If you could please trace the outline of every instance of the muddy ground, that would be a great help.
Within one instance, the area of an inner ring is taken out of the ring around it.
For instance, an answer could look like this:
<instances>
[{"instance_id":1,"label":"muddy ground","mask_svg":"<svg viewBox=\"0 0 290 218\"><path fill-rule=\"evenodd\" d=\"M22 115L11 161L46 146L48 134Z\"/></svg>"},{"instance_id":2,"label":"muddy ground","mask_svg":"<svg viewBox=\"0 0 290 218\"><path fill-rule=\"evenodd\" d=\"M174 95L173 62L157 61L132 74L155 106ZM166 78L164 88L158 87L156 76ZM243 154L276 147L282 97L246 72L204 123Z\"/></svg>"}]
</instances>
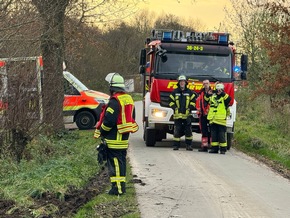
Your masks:
<instances>
[{"instance_id":1,"label":"muddy ground","mask_svg":"<svg viewBox=\"0 0 290 218\"><path fill-rule=\"evenodd\" d=\"M8 200L0 200L0 218L14 218L33 217L30 211L33 210L51 205L51 206L55 205L59 209L57 212L50 215L44 215L40 218L65 217L72 217L79 209L81 207L91 200L96 196L104 191L104 190L109 184L109 179L106 168L98 175L90 180L85 188L81 190L76 190L72 188L66 196L64 200L59 200L54 194L46 193L39 199L34 199L35 204L29 208L17 208L14 212L15 202ZM8 215L9 210L13 212Z\"/></svg>"}]
</instances>

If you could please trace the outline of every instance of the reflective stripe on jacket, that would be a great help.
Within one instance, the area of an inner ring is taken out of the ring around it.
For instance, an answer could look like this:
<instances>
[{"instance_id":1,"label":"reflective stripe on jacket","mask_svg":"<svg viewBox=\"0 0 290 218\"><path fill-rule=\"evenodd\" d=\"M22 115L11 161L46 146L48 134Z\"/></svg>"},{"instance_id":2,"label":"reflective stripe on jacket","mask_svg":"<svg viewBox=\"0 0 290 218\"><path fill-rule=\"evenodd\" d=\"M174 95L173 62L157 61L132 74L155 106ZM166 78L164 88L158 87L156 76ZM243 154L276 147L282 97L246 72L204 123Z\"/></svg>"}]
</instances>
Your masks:
<instances>
[{"instance_id":1,"label":"reflective stripe on jacket","mask_svg":"<svg viewBox=\"0 0 290 218\"><path fill-rule=\"evenodd\" d=\"M137 131L138 130L138 126L133 117L134 102L131 96L127 94L117 94L112 97L115 97L117 99L120 105L120 111L118 116L117 125L118 130L121 134L125 133L129 133L129 132L133 133Z\"/></svg>"},{"instance_id":2,"label":"reflective stripe on jacket","mask_svg":"<svg viewBox=\"0 0 290 218\"><path fill-rule=\"evenodd\" d=\"M169 105L174 111L173 119L186 119L190 114L191 116L191 110L195 109L195 103L197 95L196 93L191 90L187 88L184 90L182 90L178 87L177 89L173 90L169 97Z\"/></svg>"},{"instance_id":3,"label":"reflective stripe on jacket","mask_svg":"<svg viewBox=\"0 0 290 218\"><path fill-rule=\"evenodd\" d=\"M99 135L103 136L107 142L108 148L115 149L128 149L129 136L131 132L135 132L138 130L138 126L133 117L134 111L134 104L133 100L129 94L123 93L118 93L110 97L108 105L106 108L105 114L101 124L100 129L96 129L95 133L95 137Z\"/></svg>"}]
</instances>

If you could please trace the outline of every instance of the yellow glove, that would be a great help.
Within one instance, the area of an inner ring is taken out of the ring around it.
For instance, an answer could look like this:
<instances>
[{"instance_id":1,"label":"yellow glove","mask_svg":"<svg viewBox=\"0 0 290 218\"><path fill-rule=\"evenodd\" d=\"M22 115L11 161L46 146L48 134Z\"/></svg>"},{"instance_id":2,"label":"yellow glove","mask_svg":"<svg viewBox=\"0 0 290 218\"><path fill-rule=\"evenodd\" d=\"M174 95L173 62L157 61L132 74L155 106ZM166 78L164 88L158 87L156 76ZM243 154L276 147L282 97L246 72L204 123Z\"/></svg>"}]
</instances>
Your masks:
<instances>
[{"instance_id":1,"label":"yellow glove","mask_svg":"<svg viewBox=\"0 0 290 218\"><path fill-rule=\"evenodd\" d=\"M94 138L96 138L96 139L100 137L101 134L99 129L96 129L94 133Z\"/></svg>"}]
</instances>

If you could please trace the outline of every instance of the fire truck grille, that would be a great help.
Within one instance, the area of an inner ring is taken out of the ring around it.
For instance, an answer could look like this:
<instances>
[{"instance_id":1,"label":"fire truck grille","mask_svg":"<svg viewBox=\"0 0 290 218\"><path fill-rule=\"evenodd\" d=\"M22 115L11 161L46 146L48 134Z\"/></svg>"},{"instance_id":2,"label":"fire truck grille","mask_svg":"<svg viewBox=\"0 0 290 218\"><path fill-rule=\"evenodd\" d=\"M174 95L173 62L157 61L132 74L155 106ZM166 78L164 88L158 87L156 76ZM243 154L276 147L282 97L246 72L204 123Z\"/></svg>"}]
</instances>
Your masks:
<instances>
[{"instance_id":1,"label":"fire truck grille","mask_svg":"<svg viewBox=\"0 0 290 218\"><path fill-rule=\"evenodd\" d=\"M160 105L164 107L169 107L169 97L171 93L169 92L160 92Z\"/></svg>"}]
</instances>

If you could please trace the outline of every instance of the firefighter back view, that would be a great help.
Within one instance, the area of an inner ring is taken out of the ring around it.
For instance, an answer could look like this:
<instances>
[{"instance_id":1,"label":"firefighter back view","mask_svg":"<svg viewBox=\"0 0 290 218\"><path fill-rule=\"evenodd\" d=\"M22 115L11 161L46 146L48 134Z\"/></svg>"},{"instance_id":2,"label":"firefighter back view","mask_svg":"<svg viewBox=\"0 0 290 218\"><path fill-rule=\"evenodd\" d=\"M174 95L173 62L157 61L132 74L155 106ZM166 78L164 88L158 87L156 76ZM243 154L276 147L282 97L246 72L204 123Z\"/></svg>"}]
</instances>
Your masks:
<instances>
[{"instance_id":1,"label":"firefighter back view","mask_svg":"<svg viewBox=\"0 0 290 218\"><path fill-rule=\"evenodd\" d=\"M111 183L111 189L107 194L114 195L120 195L126 193L125 181L126 183L126 158L128 145L129 141L129 137L130 133L134 133L138 130L138 126L134 119L134 103L132 98L129 94L125 93L125 89L124 80L122 76L117 73L109 73L105 79L110 85L110 92L111 96L107 106L103 111L99 122L97 125L94 137L97 138L101 136L104 140L107 146L106 152L107 162L108 169Z\"/></svg>"},{"instance_id":2,"label":"firefighter back view","mask_svg":"<svg viewBox=\"0 0 290 218\"><path fill-rule=\"evenodd\" d=\"M178 86L170 95L169 106L173 109L174 113L173 117L174 119L174 134L173 139L174 141L173 150L178 150L180 147L180 139L183 134L185 135L186 150L193 151L192 144L192 140L191 117L191 111L195 109L195 103L197 95L194 91L190 90L187 86L188 84L186 76L180 75L178 78Z\"/></svg>"}]
</instances>

